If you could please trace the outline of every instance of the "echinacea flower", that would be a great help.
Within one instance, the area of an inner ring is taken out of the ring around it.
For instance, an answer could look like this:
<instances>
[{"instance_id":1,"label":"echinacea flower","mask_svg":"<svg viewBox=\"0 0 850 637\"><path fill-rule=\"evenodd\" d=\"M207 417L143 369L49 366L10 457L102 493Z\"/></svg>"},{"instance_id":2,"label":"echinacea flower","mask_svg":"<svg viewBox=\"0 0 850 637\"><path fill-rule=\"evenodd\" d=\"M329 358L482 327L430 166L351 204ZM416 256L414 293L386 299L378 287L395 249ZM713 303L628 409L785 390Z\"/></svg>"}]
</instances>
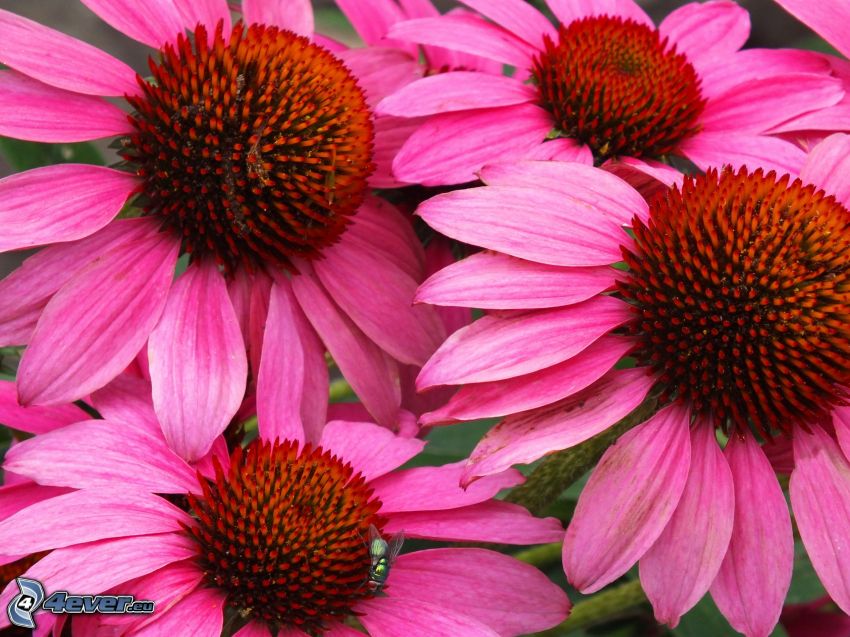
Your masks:
<instances>
[{"instance_id":1,"label":"echinacea flower","mask_svg":"<svg viewBox=\"0 0 850 637\"><path fill-rule=\"evenodd\" d=\"M633 0L603 0L598 2L546 1L560 23L555 27L536 9L522 0L461 0L493 22L482 24L457 15L413 20L392 26L388 37L430 44L487 57L517 68L514 77L501 77L467 71L449 72L413 82L386 98L377 108L379 114L412 117L433 116L408 139L394 160L394 175L402 181L433 186L474 181L483 164L525 158L582 161L629 173L640 171L671 185L677 178L676 171L661 161L673 157L686 158L701 168L724 164L736 166L752 163L797 174L805 154L793 144L769 135L773 128L790 119L837 103L844 94L840 81L829 76L829 64L812 53L787 50L739 50L749 36L749 14L734 2L718 1L685 4L666 17L657 28Z\"/></svg>"},{"instance_id":2,"label":"echinacea flower","mask_svg":"<svg viewBox=\"0 0 850 637\"><path fill-rule=\"evenodd\" d=\"M791 577L794 539L785 497L759 441L786 436L794 448L789 494L802 540L826 590L843 610L850 612L850 554L843 548L850 534L850 411L846 405L850 383L850 226L849 137L835 134L811 151L798 179L751 168L711 170L645 202L629 185L607 172L575 163L526 161L485 167L481 174L486 186L439 195L421 206L418 213L439 232L487 249L432 276L419 290L420 301L485 308L491 313L453 334L420 372L419 386L464 385L445 407L424 417L427 424L507 415L472 453L463 482L584 442L629 414L650 395L662 408L646 422L627 432L605 453L583 491L565 540L563 558L568 579L582 592L594 592L616 579L640 559L640 579L660 621L673 625L708 589L733 627L751 637L766 637L776 624ZM627 355L633 366L614 366ZM624 260L628 269L609 267ZM717 433L728 439L723 451Z\"/></svg>"},{"instance_id":3,"label":"echinacea flower","mask_svg":"<svg viewBox=\"0 0 850 637\"><path fill-rule=\"evenodd\" d=\"M433 311L410 306L425 260L409 223L391 205L368 194L374 164L373 123L367 100L378 100L390 85L377 74L356 78L340 58L316 42L337 46L314 35L311 3L244 0L241 21L233 25L226 1L160 0L155 9L131 0L87 0L83 3L113 27L153 48L148 79L90 45L6 11L0 11L0 61L11 69L0 71L0 135L56 143L115 137L123 163L117 168L68 164L38 168L0 180L0 218L4 227L0 250L46 246L0 284L0 343L29 345L19 365L18 388L23 404L56 404L84 397L118 375L147 343L155 406L174 449L190 461L203 456L242 401L250 359L261 414L266 409L287 364L311 387L327 383L325 348L379 424L395 426L400 400L398 364L421 365L445 336ZM208 432L196 447L179 446L180 430L191 425ZM325 420L322 405L300 415L316 431ZM365 55L380 64L381 52L346 51L346 61ZM188 268L174 279L179 256L187 255ZM124 96L118 105L103 96Z\"/></svg>"},{"instance_id":4,"label":"echinacea flower","mask_svg":"<svg viewBox=\"0 0 850 637\"><path fill-rule=\"evenodd\" d=\"M519 506L492 499L499 490L523 480L511 469L464 490L458 486L460 464L398 470L399 466L419 453L425 444L367 422L328 422L316 446L304 442L304 432L285 440L256 439L230 448L218 437L210 454L192 466L168 448L149 401L150 387L141 379L123 376L91 397L104 419L82 421L38 435L13 447L4 466L45 486L75 490L29 505L0 522L3 550L13 553L50 552L25 572L49 591L66 590L90 595L111 590L156 602L153 616L91 616L74 619L75 630L99 623L119 629L120 634L186 634L219 637L224 622L240 636L321 634L347 637L360 634L344 624L353 615L372 636L443 635L495 637L540 631L563 620L569 608L565 593L537 570L506 555L478 548L439 548L403 553L392 565L381 596L369 586L369 527L373 524L384 538L402 532L408 538L524 544L554 541L564 533L558 520L534 518ZM13 581L0 598L6 604L16 588Z\"/></svg>"}]
</instances>

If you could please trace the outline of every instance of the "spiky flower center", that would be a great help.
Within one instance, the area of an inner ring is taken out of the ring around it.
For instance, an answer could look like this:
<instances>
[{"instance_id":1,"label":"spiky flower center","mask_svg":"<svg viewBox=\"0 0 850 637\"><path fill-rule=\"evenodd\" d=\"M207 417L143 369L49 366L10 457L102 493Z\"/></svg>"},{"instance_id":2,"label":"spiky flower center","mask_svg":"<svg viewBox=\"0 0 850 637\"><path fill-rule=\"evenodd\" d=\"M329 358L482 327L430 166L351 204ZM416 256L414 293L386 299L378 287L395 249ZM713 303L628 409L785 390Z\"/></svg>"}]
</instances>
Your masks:
<instances>
[{"instance_id":1,"label":"spiky flower center","mask_svg":"<svg viewBox=\"0 0 850 637\"><path fill-rule=\"evenodd\" d=\"M558 42L546 37L543 51L534 62L533 73L539 88L542 105L551 112L561 133L589 145L598 163L620 155L655 158L672 153L680 142L698 131L697 119L706 105L701 95L699 77L685 55L679 54L654 29L631 20L608 16L595 16L581 19L559 27Z\"/></svg>"},{"instance_id":2,"label":"spiky flower center","mask_svg":"<svg viewBox=\"0 0 850 637\"><path fill-rule=\"evenodd\" d=\"M227 268L269 262L287 267L294 256L311 258L338 238L365 195L372 164L373 129L363 92L342 62L325 49L292 32L255 24L245 28L240 22L226 38L220 25L210 40L204 26L197 27L192 38L178 36L176 45L164 45L158 62L150 59L151 82L139 79L143 94L126 97L136 112L130 117L135 129L121 153L142 179L140 205L182 238L184 251L196 256L211 255Z\"/></svg>"},{"instance_id":3,"label":"spiky flower center","mask_svg":"<svg viewBox=\"0 0 850 637\"><path fill-rule=\"evenodd\" d=\"M831 407L844 402L850 381L850 213L831 196L790 177L742 169L735 173L728 169L720 174L713 170L701 177L686 177L681 191L675 187L652 201L648 226L635 220L636 253L623 249L630 273L620 290L634 305L635 317L629 328L639 338L635 355L640 363L651 366L667 395L683 399L727 429L751 428L766 436L825 418Z\"/></svg>"},{"instance_id":4,"label":"spiky flower center","mask_svg":"<svg viewBox=\"0 0 850 637\"><path fill-rule=\"evenodd\" d=\"M189 504L197 519L197 525L188 529L199 545L199 558L207 583L225 592L228 606L244 618L262 620L273 630L288 626L313 634L322 633L329 621L343 619L357 602L371 595L368 583L370 560L368 546L369 524L381 524L377 513L381 505L361 475L322 447L299 449L297 442L271 443L256 440L244 450L236 448L227 471L217 467L215 481L202 481L203 496L189 496Z\"/></svg>"}]
</instances>

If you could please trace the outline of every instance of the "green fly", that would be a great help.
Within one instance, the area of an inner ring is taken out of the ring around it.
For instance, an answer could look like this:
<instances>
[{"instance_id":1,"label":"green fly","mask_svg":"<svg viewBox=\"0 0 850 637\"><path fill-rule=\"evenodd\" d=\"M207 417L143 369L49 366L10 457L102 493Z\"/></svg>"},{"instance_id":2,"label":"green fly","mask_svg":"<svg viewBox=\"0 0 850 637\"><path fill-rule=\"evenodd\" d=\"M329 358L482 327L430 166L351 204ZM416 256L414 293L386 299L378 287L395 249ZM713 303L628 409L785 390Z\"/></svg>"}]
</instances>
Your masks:
<instances>
[{"instance_id":1,"label":"green fly","mask_svg":"<svg viewBox=\"0 0 850 637\"><path fill-rule=\"evenodd\" d=\"M369 526L369 551L371 562L367 584L369 590L376 593L381 591L386 582L389 575L391 565L399 554L404 538L403 533L395 534L388 542L381 537L380 533L373 524Z\"/></svg>"}]
</instances>

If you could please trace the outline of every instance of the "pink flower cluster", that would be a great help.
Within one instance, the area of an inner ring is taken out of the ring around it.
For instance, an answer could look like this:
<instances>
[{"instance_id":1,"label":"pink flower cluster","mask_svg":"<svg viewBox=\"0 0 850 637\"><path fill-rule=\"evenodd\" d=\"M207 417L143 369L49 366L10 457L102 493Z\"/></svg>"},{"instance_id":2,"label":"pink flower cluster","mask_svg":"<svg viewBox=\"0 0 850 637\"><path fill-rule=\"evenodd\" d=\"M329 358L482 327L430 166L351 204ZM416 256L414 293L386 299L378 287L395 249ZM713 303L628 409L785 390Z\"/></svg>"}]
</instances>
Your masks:
<instances>
[{"instance_id":1,"label":"pink flower cluster","mask_svg":"<svg viewBox=\"0 0 850 637\"><path fill-rule=\"evenodd\" d=\"M363 43L350 46L317 32L310 0L80 0L99 19L150 49L148 69L137 69L82 41L0 8L0 136L47 144L111 141L110 166L66 163L38 167L0 179L0 251L35 250L0 283L0 345L17 363L14 375L0 382L0 421L10 432L0 496L0 608L20 603L18 576L38 581L47 592L132 596L155 603L153 614L33 612L36 635L491 637L574 631L567 591L591 595L610 585L639 585L657 621L672 628L708 593L730 626L747 637L768 637L780 621L795 635L847 630L850 588L850 62L837 55L792 49L747 48L750 16L732 0L683 3L657 24L632 0L517 0L462 0L444 15L428 0L335 0ZM850 10L844 2L776 1L850 57ZM428 440L485 418L497 420L460 462L432 462ZM787 603L797 545L824 588L807 603ZM551 507L551 518L527 494L556 498L567 488L565 458L576 475L590 471L574 507ZM604 620L622 615L603 594L578 601ZM535 543L560 552L563 569L541 561ZM29 627L3 612L0 628Z\"/></svg>"}]
</instances>

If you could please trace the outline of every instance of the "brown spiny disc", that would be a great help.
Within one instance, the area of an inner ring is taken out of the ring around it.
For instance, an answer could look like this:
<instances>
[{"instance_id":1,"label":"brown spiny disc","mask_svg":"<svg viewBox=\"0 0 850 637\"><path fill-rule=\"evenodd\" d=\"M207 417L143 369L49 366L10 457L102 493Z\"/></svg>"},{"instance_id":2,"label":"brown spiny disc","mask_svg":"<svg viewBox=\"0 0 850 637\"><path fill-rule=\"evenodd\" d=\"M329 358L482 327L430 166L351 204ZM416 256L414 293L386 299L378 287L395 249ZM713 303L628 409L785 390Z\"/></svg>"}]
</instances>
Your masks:
<instances>
[{"instance_id":1,"label":"brown spiny disc","mask_svg":"<svg viewBox=\"0 0 850 637\"><path fill-rule=\"evenodd\" d=\"M629 328L639 339L635 354L640 364L651 366L667 396L684 399L725 429L751 428L766 436L827 418L831 406L844 403L850 380L850 213L835 198L798 180L741 169L736 173L728 169L720 173L711 169L705 176L686 177L682 189L673 188L651 201L649 225L634 220L636 251L622 250L631 273L620 288L637 313Z\"/></svg>"},{"instance_id":2,"label":"brown spiny disc","mask_svg":"<svg viewBox=\"0 0 850 637\"><path fill-rule=\"evenodd\" d=\"M539 88L542 105L551 112L559 132L590 146L597 163L622 155L636 157L654 158L672 153L680 142L698 130L697 120L706 105L701 95L699 78L684 54L679 54L654 29L631 20L608 16L593 16L559 26L558 43L546 36L543 51L534 62L533 73Z\"/></svg>"},{"instance_id":3,"label":"brown spiny disc","mask_svg":"<svg viewBox=\"0 0 850 637\"><path fill-rule=\"evenodd\" d=\"M228 605L245 618L263 621L274 631L287 625L312 634L320 634L330 621L344 619L357 602L372 595L367 584L370 562L368 542L370 524L381 525L377 512L381 505L360 474L321 447L300 449L295 442L271 443L256 440L245 449L235 449L227 473L217 466L215 481L202 480L203 495L189 497L190 506L197 518L197 525L187 529L199 545L199 558L207 583L225 592Z\"/></svg>"},{"instance_id":4,"label":"brown spiny disc","mask_svg":"<svg viewBox=\"0 0 850 637\"><path fill-rule=\"evenodd\" d=\"M267 261L288 267L291 257L313 258L338 238L365 196L368 178L372 171L373 129L363 92L342 62L325 49L292 32L256 24L246 28L240 22L225 36L220 25L211 39L202 25L197 27L192 38L178 36L176 45L164 45L158 62L150 60L151 82L139 78L142 94L126 97L135 111L130 119L135 128L121 153L142 179L140 203L147 213L162 217L163 225L181 236L184 250L196 256L211 255L229 270L242 263L249 267Z\"/></svg>"}]
</instances>

